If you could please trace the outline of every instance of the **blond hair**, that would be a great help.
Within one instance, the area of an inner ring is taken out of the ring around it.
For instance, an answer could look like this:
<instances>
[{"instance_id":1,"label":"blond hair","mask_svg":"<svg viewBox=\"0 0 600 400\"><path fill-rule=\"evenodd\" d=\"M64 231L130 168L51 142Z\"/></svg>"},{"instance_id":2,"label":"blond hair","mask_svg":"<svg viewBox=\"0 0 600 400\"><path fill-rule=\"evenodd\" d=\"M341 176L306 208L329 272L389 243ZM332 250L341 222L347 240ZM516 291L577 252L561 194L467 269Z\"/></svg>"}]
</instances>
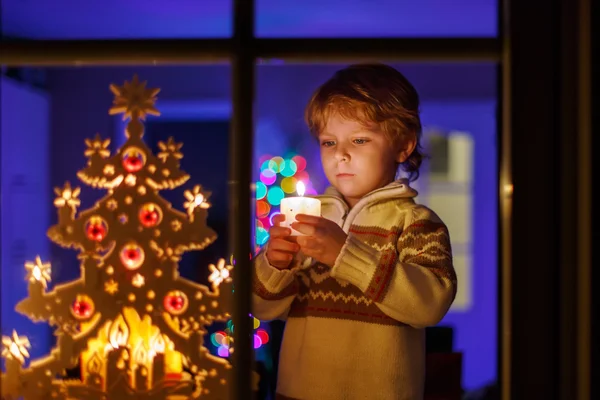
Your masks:
<instances>
[{"instance_id":1,"label":"blond hair","mask_svg":"<svg viewBox=\"0 0 600 400\"><path fill-rule=\"evenodd\" d=\"M381 64L356 64L338 71L326 82L315 91L305 110L305 120L312 134L317 137L324 129L330 117L334 114L346 119L358 122L370 129L375 129L385 134L392 144L403 143L408 139L414 138L416 145L415 149L401 166L412 181L419 177L419 170L424 156L421 150L420 142L422 134L422 128L419 113L419 96L412 84L400 72L389 66Z\"/></svg>"}]
</instances>

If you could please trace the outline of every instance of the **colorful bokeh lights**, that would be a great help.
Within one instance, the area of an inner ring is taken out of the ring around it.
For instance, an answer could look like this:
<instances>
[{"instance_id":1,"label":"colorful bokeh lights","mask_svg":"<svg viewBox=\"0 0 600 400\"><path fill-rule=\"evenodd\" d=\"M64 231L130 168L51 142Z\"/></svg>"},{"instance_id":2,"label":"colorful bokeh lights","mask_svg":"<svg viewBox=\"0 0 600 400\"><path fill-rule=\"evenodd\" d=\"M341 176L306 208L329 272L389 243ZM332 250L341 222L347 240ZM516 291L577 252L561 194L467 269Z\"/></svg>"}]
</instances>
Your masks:
<instances>
[{"instance_id":1,"label":"colorful bokeh lights","mask_svg":"<svg viewBox=\"0 0 600 400\"><path fill-rule=\"evenodd\" d=\"M269 237L268 233L269 229L272 225L272 218L279 213L279 206L282 198L295 194L297 182L301 181L305 184L306 190L306 195L317 195L306 169L306 159L300 155L291 155L287 157L265 155L259 159L260 171L259 180L256 184L255 195L256 193L256 229L255 233L257 250L266 243Z\"/></svg>"},{"instance_id":2,"label":"colorful bokeh lights","mask_svg":"<svg viewBox=\"0 0 600 400\"><path fill-rule=\"evenodd\" d=\"M257 253L269 238L269 229L272 225L272 218L279 213L280 202L285 197L297 195L296 186L299 181L303 182L306 188L305 195L317 195L306 169L307 163L305 158L296 154L291 154L285 157L266 155L260 157L259 162L260 170L259 179L255 184L256 205L255 212L256 216L255 243ZM210 342L216 355L223 357L229 357L230 349L233 345L233 323L230 319L224 329L215 332L210 335ZM268 324L263 326L259 320L250 315L253 320L254 326L254 348L258 350L269 342Z\"/></svg>"}]
</instances>

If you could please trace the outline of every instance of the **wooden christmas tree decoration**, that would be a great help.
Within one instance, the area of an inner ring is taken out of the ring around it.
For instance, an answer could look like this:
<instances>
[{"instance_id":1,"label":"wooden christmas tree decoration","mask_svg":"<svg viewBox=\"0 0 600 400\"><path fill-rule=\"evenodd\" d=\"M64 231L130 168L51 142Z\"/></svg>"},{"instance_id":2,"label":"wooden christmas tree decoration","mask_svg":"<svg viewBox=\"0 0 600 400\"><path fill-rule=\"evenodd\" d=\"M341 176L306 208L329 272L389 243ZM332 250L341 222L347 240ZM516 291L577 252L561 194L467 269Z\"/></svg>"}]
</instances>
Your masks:
<instances>
[{"instance_id":1,"label":"wooden christmas tree decoration","mask_svg":"<svg viewBox=\"0 0 600 400\"><path fill-rule=\"evenodd\" d=\"M149 89L136 77L122 86L109 86L116 98L109 114L123 114L124 121L128 119L125 144L111 157L108 141L97 136L92 140L86 140L88 164L77 176L86 184L109 192L91 208L78 213L80 190L69 185L57 189L54 204L58 210L58 224L49 228L48 237L61 246L78 250L81 263L81 277L75 281L58 285L48 292L46 283L50 281L50 265L39 258L25 264L29 296L18 304L16 310L35 321L46 321L56 327L57 345L46 357L27 363L29 340L15 332L11 337L2 337L2 356L6 358L6 371L2 376L2 399L161 399L228 398L230 363L225 359L212 356L202 343L207 327L215 321L227 321L232 290L230 274L232 267L222 259L210 267L210 288L180 277L177 264L185 251L204 249L216 239L216 233L206 225L210 194L198 186L185 192L185 213L172 208L170 204L159 196L159 190L177 188L190 178L179 167L182 144L170 140L159 144L160 152L155 156L142 140L146 114L160 115L155 106L157 89ZM71 380L65 378L65 369L81 367L81 379Z\"/></svg>"}]
</instances>

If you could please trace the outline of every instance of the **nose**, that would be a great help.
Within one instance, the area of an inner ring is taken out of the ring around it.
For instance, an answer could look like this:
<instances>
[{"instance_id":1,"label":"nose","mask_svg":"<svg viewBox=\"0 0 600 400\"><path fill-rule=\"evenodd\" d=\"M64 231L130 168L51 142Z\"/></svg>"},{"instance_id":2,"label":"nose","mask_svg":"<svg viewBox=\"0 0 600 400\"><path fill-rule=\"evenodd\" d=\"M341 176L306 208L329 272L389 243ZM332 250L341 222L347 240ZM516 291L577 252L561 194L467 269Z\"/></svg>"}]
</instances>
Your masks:
<instances>
[{"instance_id":1,"label":"nose","mask_svg":"<svg viewBox=\"0 0 600 400\"><path fill-rule=\"evenodd\" d=\"M338 162L346 162L350 161L350 156L345 146L338 145L336 149L335 156Z\"/></svg>"}]
</instances>

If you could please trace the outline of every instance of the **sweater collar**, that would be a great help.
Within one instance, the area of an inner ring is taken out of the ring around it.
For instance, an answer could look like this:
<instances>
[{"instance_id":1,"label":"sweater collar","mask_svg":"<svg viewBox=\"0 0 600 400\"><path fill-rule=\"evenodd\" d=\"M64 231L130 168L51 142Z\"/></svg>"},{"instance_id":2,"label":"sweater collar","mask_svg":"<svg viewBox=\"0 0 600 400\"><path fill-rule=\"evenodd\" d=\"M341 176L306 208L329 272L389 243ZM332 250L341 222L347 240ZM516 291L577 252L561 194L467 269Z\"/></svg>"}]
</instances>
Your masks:
<instances>
[{"instance_id":1,"label":"sweater collar","mask_svg":"<svg viewBox=\"0 0 600 400\"><path fill-rule=\"evenodd\" d=\"M403 178L395 181L383 187L370 192L357 202L355 206L350 209L348 205L344 200L340 192L333 187L327 188L323 196L315 196L325 202L332 202L339 209L342 214L346 216L344 224L345 231L355 218L365 207L385 200L405 198L406 199L414 199L419 193L410 186L408 179Z\"/></svg>"},{"instance_id":2,"label":"sweater collar","mask_svg":"<svg viewBox=\"0 0 600 400\"><path fill-rule=\"evenodd\" d=\"M409 180L403 177L402 179L396 180L381 188L376 189L364 196L356 205L363 202L370 203L379 200L391 198L414 198L419 194L414 188L410 187ZM327 197L331 196L345 202L340 192L332 186L329 186L321 197L327 196Z\"/></svg>"}]
</instances>

